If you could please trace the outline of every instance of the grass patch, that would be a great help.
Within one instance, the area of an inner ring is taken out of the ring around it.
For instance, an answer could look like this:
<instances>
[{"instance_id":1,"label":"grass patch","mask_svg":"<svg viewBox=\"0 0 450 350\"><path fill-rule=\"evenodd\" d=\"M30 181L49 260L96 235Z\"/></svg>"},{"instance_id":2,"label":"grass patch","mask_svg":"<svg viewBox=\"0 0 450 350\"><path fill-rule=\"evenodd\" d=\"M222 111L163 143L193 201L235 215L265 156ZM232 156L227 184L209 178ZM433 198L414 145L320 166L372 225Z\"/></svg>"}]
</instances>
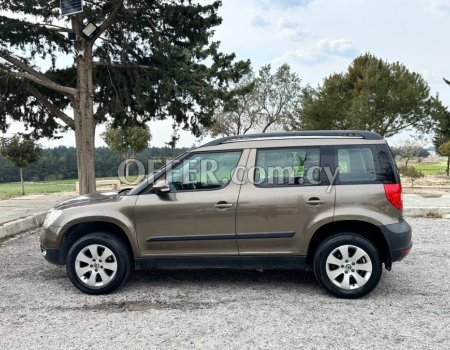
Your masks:
<instances>
[{"instance_id":1,"label":"grass patch","mask_svg":"<svg viewBox=\"0 0 450 350\"><path fill-rule=\"evenodd\" d=\"M75 184L78 179L73 179L69 180L57 180L53 181L31 182L25 182L25 191L26 195L31 194L44 194L66 192L71 192L75 191ZM19 181L14 183L0 183L0 199L4 199L19 196L21 196L21 185ZM115 179L117 178L99 178L96 180L106 180Z\"/></svg>"},{"instance_id":2,"label":"grass patch","mask_svg":"<svg viewBox=\"0 0 450 350\"><path fill-rule=\"evenodd\" d=\"M413 166L424 174L427 175L436 175L445 174L446 172L447 162L445 161L440 161L442 162L428 163L409 163L408 167L409 165ZM404 162L399 162L398 166L404 165Z\"/></svg>"},{"instance_id":3,"label":"grass patch","mask_svg":"<svg viewBox=\"0 0 450 350\"><path fill-rule=\"evenodd\" d=\"M59 181L33 182L25 182L25 194L43 194L75 191L75 180L63 180ZM21 186L20 182L15 183L0 183L0 198L8 198L21 195Z\"/></svg>"},{"instance_id":4,"label":"grass patch","mask_svg":"<svg viewBox=\"0 0 450 350\"><path fill-rule=\"evenodd\" d=\"M414 164L414 166L425 174L430 175L441 174L445 174L447 164L446 161L442 161L444 162L432 163L420 163Z\"/></svg>"}]
</instances>

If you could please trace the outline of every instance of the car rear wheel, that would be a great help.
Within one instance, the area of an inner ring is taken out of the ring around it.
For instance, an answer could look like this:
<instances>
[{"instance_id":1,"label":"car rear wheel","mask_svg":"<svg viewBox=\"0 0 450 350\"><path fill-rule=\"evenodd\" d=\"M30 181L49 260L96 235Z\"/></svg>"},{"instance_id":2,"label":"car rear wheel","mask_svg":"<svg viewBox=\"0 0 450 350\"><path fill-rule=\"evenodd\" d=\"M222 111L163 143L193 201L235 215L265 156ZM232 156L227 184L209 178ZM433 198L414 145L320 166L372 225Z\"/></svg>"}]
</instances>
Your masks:
<instances>
[{"instance_id":1,"label":"car rear wheel","mask_svg":"<svg viewBox=\"0 0 450 350\"><path fill-rule=\"evenodd\" d=\"M370 241L359 235L352 233L342 233L330 237L323 242L317 249L314 260L314 272L319 283L329 292L337 297L346 298L359 298L371 292L378 284L382 274L382 263L378 252L376 248Z\"/></svg>"},{"instance_id":2,"label":"car rear wheel","mask_svg":"<svg viewBox=\"0 0 450 350\"><path fill-rule=\"evenodd\" d=\"M112 292L123 284L129 276L131 268L131 261L128 250L122 241L106 233L93 233L87 235L76 241L70 249L67 256L66 265L68 275L73 284L80 290L89 294L104 294Z\"/></svg>"}]
</instances>

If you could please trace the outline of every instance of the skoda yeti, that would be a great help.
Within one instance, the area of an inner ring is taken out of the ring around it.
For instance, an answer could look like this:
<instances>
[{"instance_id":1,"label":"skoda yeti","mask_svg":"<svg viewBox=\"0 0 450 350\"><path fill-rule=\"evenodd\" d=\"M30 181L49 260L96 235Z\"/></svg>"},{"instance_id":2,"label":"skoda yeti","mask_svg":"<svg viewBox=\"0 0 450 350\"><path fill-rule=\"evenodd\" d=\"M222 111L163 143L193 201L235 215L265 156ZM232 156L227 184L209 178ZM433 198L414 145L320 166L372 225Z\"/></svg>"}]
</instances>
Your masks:
<instances>
[{"instance_id":1,"label":"skoda yeti","mask_svg":"<svg viewBox=\"0 0 450 350\"><path fill-rule=\"evenodd\" d=\"M353 131L322 131L274 133L225 137L186 152L132 189L83 196L63 202L48 212L40 239L42 253L49 262L66 266L69 278L78 289L88 294L102 294L111 292L123 284L134 269L285 269L312 270L323 289L338 297L358 298L372 291L379 283L383 267L390 271L393 263L404 258L411 249L411 228L402 216L402 190L396 165L386 141L375 132Z\"/></svg>"}]
</instances>

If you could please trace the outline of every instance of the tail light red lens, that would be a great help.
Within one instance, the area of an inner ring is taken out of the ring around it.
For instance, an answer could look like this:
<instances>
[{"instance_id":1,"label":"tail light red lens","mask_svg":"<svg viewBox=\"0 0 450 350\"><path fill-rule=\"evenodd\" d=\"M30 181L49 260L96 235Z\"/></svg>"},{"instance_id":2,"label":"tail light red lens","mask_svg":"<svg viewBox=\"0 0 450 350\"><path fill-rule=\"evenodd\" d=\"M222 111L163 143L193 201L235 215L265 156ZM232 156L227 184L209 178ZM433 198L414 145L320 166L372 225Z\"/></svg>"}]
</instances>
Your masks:
<instances>
[{"instance_id":1,"label":"tail light red lens","mask_svg":"<svg viewBox=\"0 0 450 350\"><path fill-rule=\"evenodd\" d=\"M402 189L401 184L384 184L384 187L387 200L396 208L401 211L403 210L403 206Z\"/></svg>"}]
</instances>

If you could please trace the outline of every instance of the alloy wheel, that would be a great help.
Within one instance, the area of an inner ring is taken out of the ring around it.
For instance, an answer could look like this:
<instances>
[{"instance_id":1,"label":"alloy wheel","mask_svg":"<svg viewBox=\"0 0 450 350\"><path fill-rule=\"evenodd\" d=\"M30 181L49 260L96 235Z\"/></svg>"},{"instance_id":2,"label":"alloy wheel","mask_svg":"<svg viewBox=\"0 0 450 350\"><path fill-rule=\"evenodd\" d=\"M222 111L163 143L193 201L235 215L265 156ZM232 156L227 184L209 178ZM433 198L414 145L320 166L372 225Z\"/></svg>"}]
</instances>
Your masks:
<instances>
[{"instance_id":1,"label":"alloy wheel","mask_svg":"<svg viewBox=\"0 0 450 350\"><path fill-rule=\"evenodd\" d=\"M82 282L91 287L103 287L107 285L112 281L116 274L118 266L116 257L112 251L104 245L96 244L91 244L80 250L75 259L75 271L78 277Z\"/></svg>"},{"instance_id":2,"label":"alloy wheel","mask_svg":"<svg viewBox=\"0 0 450 350\"><path fill-rule=\"evenodd\" d=\"M350 290L360 288L368 282L372 273L372 262L367 252L359 247L352 245L343 245L334 249L327 258L326 263L326 272L329 279L337 286L345 290Z\"/></svg>"}]
</instances>

